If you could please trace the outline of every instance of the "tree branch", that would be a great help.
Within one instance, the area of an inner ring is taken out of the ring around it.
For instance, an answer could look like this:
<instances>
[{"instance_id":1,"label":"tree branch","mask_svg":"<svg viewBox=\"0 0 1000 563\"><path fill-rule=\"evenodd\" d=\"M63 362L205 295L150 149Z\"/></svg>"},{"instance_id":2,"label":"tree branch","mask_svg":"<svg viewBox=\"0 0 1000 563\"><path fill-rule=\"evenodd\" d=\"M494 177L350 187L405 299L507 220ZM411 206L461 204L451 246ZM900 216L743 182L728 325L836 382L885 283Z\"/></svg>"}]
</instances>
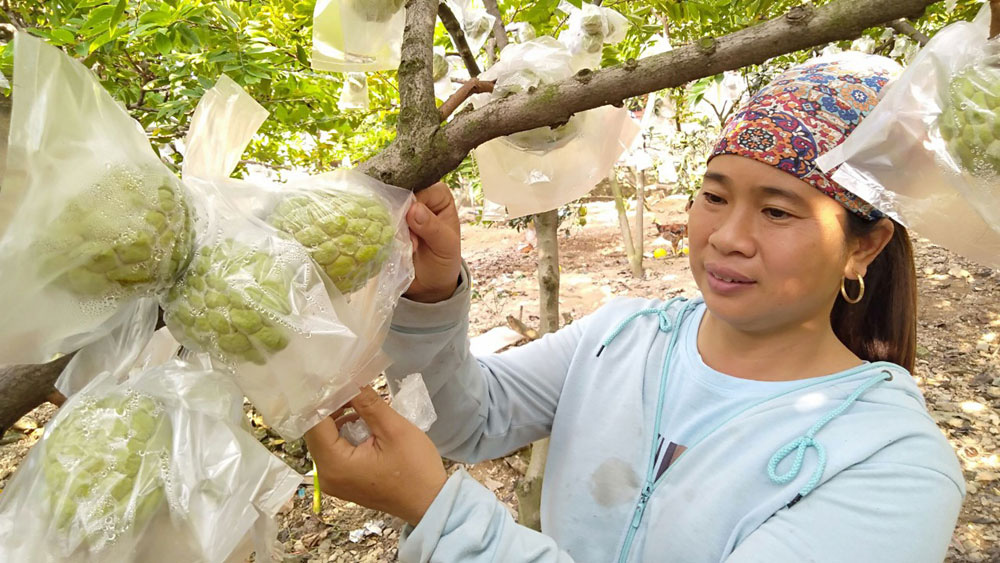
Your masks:
<instances>
[{"instance_id":1,"label":"tree branch","mask_svg":"<svg viewBox=\"0 0 1000 563\"><path fill-rule=\"evenodd\" d=\"M471 77L476 77L481 72L475 57L470 48L461 25L452 11L447 4L442 2L439 6L438 11L438 16L451 37L453 43L462 58L465 65L468 70Z\"/></svg>"},{"instance_id":2,"label":"tree branch","mask_svg":"<svg viewBox=\"0 0 1000 563\"><path fill-rule=\"evenodd\" d=\"M508 44L508 40L502 16L498 5L497 0L483 0L484 7L489 14L495 17L493 32L495 45L495 50L498 54Z\"/></svg>"},{"instance_id":3,"label":"tree branch","mask_svg":"<svg viewBox=\"0 0 1000 563\"><path fill-rule=\"evenodd\" d=\"M398 72L399 89L401 106L397 131L397 139L406 142L411 142L415 136L421 136L423 131L436 127L439 123L434 93L432 72L433 44L437 0L408 0L406 4L406 17L401 52L401 60Z\"/></svg>"},{"instance_id":4,"label":"tree branch","mask_svg":"<svg viewBox=\"0 0 1000 563\"><path fill-rule=\"evenodd\" d=\"M494 101L476 110L461 113L431 135L426 144L418 146L397 140L361 165L359 169L387 183L412 190L425 188L459 165L472 149L494 138L542 126L564 123L575 113L606 105L620 106L628 98L663 89L682 85L693 80L754 64L759 64L774 56L836 41L856 38L867 28L918 14L936 0L836 0L819 8L803 5L792 9L785 15L717 39L708 38L666 53L592 72L584 71L571 78L525 93Z\"/></svg>"},{"instance_id":5,"label":"tree branch","mask_svg":"<svg viewBox=\"0 0 1000 563\"><path fill-rule=\"evenodd\" d=\"M921 32L912 25L908 20L902 18L889 23L889 27L898 33L909 37L918 43L921 47L926 45L929 41L929 37Z\"/></svg>"},{"instance_id":6,"label":"tree branch","mask_svg":"<svg viewBox=\"0 0 1000 563\"><path fill-rule=\"evenodd\" d=\"M477 93L492 92L494 83L490 81L482 81L474 77L464 83L461 87L445 101L439 109L441 121L446 121L451 114L471 95Z\"/></svg>"},{"instance_id":7,"label":"tree branch","mask_svg":"<svg viewBox=\"0 0 1000 563\"><path fill-rule=\"evenodd\" d=\"M991 19L990 38L994 38L1000 35L1000 0L990 0L991 14Z\"/></svg>"},{"instance_id":8,"label":"tree branch","mask_svg":"<svg viewBox=\"0 0 1000 563\"><path fill-rule=\"evenodd\" d=\"M47 400L48 396L54 391L54 384L74 354L69 354L46 364L36 365L23 365L0 368L0 436L20 418Z\"/></svg>"}]
</instances>

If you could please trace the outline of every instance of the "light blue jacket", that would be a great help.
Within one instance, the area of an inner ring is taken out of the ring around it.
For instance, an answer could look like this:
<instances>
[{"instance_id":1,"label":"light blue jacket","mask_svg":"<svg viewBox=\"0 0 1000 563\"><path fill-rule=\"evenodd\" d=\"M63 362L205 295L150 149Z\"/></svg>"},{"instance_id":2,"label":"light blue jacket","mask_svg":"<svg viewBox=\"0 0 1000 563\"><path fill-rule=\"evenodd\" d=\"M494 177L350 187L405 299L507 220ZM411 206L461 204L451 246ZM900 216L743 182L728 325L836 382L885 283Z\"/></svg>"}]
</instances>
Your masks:
<instances>
[{"instance_id":1,"label":"light blue jacket","mask_svg":"<svg viewBox=\"0 0 1000 563\"><path fill-rule=\"evenodd\" d=\"M405 530L400 543L400 561L473 562L569 561L588 562L939 562L944 558L966 489L954 451L926 411L921 394L907 371L891 363L872 363L814 384L803 379L802 386L739 412L691 445L654 484L651 479L651 449L663 403L660 393L665 358L680 325L696 301L616 300L556 333L500 354L477 358L468 353L469 288L464 280L451 300L435 304L400 302L385 349L395 361L388 374L393 381L413 372L422 372L439 417L428 433L443 456L468 463L498 457L551 435L541 506L542 534L518 525L492 493L462 471L452 476L416 528Z\"/></svg>"}]
</instances>

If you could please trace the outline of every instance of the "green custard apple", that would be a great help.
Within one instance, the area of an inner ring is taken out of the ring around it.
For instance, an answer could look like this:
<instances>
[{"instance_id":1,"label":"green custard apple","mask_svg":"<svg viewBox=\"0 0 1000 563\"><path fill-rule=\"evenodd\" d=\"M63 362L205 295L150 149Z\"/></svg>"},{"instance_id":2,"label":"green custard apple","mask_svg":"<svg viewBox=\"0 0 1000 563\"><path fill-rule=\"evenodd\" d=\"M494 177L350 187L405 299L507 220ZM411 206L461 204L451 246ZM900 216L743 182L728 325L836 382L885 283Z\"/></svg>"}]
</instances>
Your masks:
<instances>
[{"instance_id":1,"label":"green custard apple","mask_svg":"<svg viewBox=\"0 0 1000 563\"><path fill-rule=\"evenodd\" d=\"M939 123L940 132L950 151L963 168L975 176L994 178L1000 175L1000 57L993 57L982 62L971 65L956 75L951 81Z\"/></svg>"},{"instance_id":2,"label":"green custard apple","mask_svg":"<svg viewBox=\"0 0 1000 563\"><path fill-rule=\"evenodd\" d=\"M348 3L351 9L363 19L372 22L385 22L389 20L397 13L401 10L404 4L404 0L349 0Z\"/></svg>"},{"instance_id":3,"label":"green custard apple","mask_svg":"<svg viewBox=\"0 0 1000 563\"><path fill-rule=\"evenodd\" d=\"M291 282L283 268L272 256L228 239L217 245L200 249L182 279L170 291L164 305L164 319L171 332L181 343L232 364L247 362L263 365L269 356L284 349L289 343L288 331L274 320L278 317L292 314L290 299Z\"/></svg>"},{"instance_id":4,"label":"green custard apple","mask_svg":"<svg viewBox=\"0 0 1000 563\"><path fill-rule=\"evenodd\" d=\"M338 290L345 295L364 287L368 280L378 274L389 257L397 229L391 219L389 207L378 196L342 191L293 196L281 201L269 219L270 224L293 237L309 251L314 261L322 268Z\"/></svg>"},{"instance_id":5,"label":"green custard apple","mask_svg":"<svg viewBox=\"0 0 1000 563\"><path fill-rule=\"evenodd\" d=\"M54 524L68 540L80 539L92 548L98 549L129 529L140 527L150 520L164 500L163 466L169 462L172 445L172 431L169 419L156 399L134 392L124 392L96 399L87 398L77 403L57 425L50 429L45 441L41 461L41 471L45 480L47 502L52 514Z\"/></svg>"},{"instance_id":6,"label":"green custard apple","mask_svg":"<svg viewBox=\"0 0 1000 563\"><path fill-rule=\"evenodd\" d=\"M149 293L168 286L178 277L190 258L193 238L192 218L182 186L176 178L164 170L118 166L108 171L102 178L68 201L47 232L35 242L43 270L55 276L57 284L77 295L99 299Z\"/></svg>"}]
</instances>

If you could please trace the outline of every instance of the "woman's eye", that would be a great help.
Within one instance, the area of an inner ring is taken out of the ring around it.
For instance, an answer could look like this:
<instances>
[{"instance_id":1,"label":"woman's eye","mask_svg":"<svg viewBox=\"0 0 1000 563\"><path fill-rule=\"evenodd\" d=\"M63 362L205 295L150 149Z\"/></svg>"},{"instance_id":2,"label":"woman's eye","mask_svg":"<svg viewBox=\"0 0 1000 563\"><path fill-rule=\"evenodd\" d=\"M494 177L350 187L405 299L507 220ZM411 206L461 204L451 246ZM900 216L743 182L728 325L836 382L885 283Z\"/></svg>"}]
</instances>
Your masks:
<instances>
[{"instance_id":1,"label":"woman's eye","mask_svg":"<svg viewBox=\"0 0 1000 563\"><path fill-rule=\"evenodd\" d=\"M762 212L770 218L775 219L784 219L790 217L789 213L780 209L774 208L765 208Z\"/></svg>"},{"instance_id":2,"label":"woman's eye","mask_svg":"<svg viewBox=\"0 0 1000 563\"><path fill-rule=\"evenodd\" d=\"M716 195L709 192L703 192L703 196L706 201L711 204L718 204L726 202L724 199Z\"/></svg>"}]
</instances>

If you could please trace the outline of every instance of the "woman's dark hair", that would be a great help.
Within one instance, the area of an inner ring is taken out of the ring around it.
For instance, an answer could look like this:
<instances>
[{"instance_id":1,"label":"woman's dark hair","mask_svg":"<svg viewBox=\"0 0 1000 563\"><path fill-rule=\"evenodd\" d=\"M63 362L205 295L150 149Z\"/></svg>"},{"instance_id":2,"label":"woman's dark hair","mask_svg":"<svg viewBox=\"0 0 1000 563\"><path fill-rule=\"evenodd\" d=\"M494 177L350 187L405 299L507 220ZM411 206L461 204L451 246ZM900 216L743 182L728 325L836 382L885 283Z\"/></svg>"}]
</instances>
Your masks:
<instances>
[{"instance_id":1,"label":"woman's dark hair","mask_svg":"<svg viewBox=\"0 0 1000 563\"><path fill-rule=\"evenodd\" d=\"M863 360L894 362L913 373L916 353L916 316L917 300L916 277L911 241L905 228L894 221L894 230L891 240L870 265L864 278L865 292L862 301L851 305L838 296L831 314L831 324L836 335L851 351ZM878 221L868 221L848 212L847 236L855 240L871 233ZM849 296L856 296L859 290L858 282L849 280L845 286Z\"/></svg>"}]
</instances>

